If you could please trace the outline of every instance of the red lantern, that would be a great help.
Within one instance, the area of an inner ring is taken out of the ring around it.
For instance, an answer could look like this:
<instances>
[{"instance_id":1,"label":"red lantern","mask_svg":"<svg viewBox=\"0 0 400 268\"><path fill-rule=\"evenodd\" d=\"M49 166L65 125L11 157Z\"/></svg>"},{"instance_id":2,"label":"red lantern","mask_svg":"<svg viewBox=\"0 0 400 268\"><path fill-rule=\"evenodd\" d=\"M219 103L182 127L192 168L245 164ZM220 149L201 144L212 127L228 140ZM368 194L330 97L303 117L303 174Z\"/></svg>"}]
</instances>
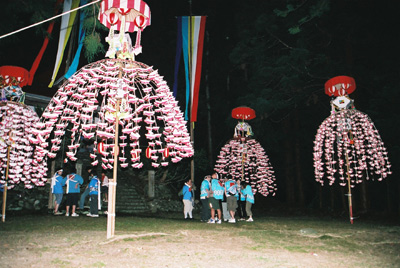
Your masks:
<instances>
[{"instance_id":1,"label":"red lantern","mask_svg":"<svg viewBox=\"0 0 400 268\"><path fill-rule=\"evenodd\" d=\"M138 15L135 19L135 25L140 28L143 28L146 24L146 18L144 16Z\"/></svg>"},{"instance_id":2,"label":"red lantern","mask_svg":"<svg viewBox=\"0 0 400 268\"><path fill-rule=\"evenodd\" d=\"M109 24L114 25L118 23L119 19L118 15L114 12L112 12L112 14L111 12L107 18L108 23L111 23Z\"/></svg>"},{"instance_id":3,"label":"red lantern","mask_svg":"<svg viewBox=\"0 0 400 268\"><path fill-rule=\"evenodd\" d=\"M149 146L146 150L146 157L149 158L151 157L152 151L150 147Z\"/></svg>"},{"instance_id":4,"label":"red lantern","mask_svg":"<svg viewBox=\"0 0 400 268\"><path fill-rule=\"evenodd\" d=\"M129 13L131 9L129 8L118 8L119 13L124 16L125 16Z\"/></svg>"},{"instance_id":5,"label":"red lantern","mask_svg":"<svg viewBox=\"0 0 400 268\"><path fill-rule=\"evenodd\" d=\"M105 151L104 143L103 142L99 142L101 143L98 143L98 152L103 155L104 155Z\"/></svg>"},{"instance_id":6,"label":"red lantern","mask_svg":"<svg viewBox=\"0 0 400 268\"><path fill-rule=\"evenodd\" d=\"M236 119L249 120L254 119L256 116L255 111L252 109L248 107L238 107L234 109L233 108L231 116Z\"/></svg>"},{"instance_id":7,"label":"red lantern","mask_svg":"<svg viewBox=\"0 0 400 268\"><path fill-rule=\"evenodd\" d=\"M138 150L132 149L131 151L131 155L133 159L135 159L139 157L139 153Z\"/></svg>"},{"instance_id":8,"label":"red lantern","mask_svg":"<svg viewBox=\"0 0 400 268\"><path fill-rule=\"evenodd\" d=\"M354 78L347 76L337 76L328 80L325 84L325 93L329 96L335 96L335 97L347 95L351 94L356 88L356 86Z\"/></svg>"},{"instance_id":9,"label":"red lantern","mask_svg":"<svg viewBox=\"0 0 400 268\"><path fill-rule=\"evenodd\" d=\"M163 156L166 158L170 157L169 156L169 148L165 148L163 152Z\"/></svg>"}]
</instances>

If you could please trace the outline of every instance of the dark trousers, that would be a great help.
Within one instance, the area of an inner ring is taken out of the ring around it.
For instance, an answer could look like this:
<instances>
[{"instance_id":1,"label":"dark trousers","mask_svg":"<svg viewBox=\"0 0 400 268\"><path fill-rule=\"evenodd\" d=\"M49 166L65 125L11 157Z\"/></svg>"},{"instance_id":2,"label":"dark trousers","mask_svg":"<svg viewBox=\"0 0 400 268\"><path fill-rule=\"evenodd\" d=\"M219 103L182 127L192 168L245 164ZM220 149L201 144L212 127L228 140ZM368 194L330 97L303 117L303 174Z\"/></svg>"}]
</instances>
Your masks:
<instances>
[{"instance_id":1,"label":"dark trousers","mask_svg":"<svg viewBox=\"0 0 400 268\"><path fill-rule=\"evenodd\" d=\"M210 219L211 215L211 210L209 205L209 201L208 198L204 198L206 199L200 199L202 204L201 219L203 221L208 221Z\"/></svg>"},{"instance_id":2,"label":"dark trousers","mask_svg":"<svg viewBox=\"0 0 400 268\"><path fill-rule=\"evenodd\" d=\"M98 195L90 195L90 214L94 215L98 215Z\"/></svg>"},{"instance_id":3,"label":"dark trousers","mask_svg":"<svg viewBox=\"0 0 400 268\"><path fill-rule=\"evenodd\" d=\"M247 217L246 208L246 201L242 201L238 200L238 206L237 210L239 218L245 218Z\"/></svg>"}]
</instances>

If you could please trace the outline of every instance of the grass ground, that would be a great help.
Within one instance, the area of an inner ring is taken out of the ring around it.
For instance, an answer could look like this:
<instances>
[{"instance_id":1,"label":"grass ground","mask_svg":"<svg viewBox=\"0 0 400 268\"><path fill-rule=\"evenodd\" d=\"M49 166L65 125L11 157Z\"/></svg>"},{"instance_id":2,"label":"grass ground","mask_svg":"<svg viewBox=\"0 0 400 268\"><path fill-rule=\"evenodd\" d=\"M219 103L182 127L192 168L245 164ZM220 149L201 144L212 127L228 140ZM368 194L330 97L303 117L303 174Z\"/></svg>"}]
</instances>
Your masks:
<instances>
[{"instance_id":1,"label":"grass ground","mask_svg":"<svg viewBox=\"0 0 400 268\"><path fill-rule=\"evenodd\" d=\"M333 219L325 219L310 217L257 217L253 223L239 222L235 224L224 223L220 225L203 223L197 220L187 221L181 219L181 214L172 213L163 215L121 216L117 215L115 237L111 239L106 239L107 220L105 216L98 218L90 218L82 215L77 218L47 215L9 215L5 223L0 223L0 267L400 267L400 226L396 224L380 224L374 221L366 222L359 221L352 225L346 221Z\"/></svg>"}]
</instances>

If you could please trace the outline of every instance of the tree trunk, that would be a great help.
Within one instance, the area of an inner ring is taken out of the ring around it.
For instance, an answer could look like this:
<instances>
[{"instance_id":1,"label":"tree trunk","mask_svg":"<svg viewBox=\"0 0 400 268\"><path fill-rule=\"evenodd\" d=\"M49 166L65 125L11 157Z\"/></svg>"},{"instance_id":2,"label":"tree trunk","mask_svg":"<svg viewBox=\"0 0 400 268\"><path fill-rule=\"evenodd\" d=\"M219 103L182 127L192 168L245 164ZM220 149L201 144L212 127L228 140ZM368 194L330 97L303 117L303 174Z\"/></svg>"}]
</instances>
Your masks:
<instances>
[{"instance_id":1,"label":"tree trunk","mask_svg":"<svg viewBox=\"0 0 400 268\"><path fill-rule=\"evenodd\" d=\"M208 46L206 46L206 50L205 57L206 62L205 67L206 65L205 72L205 88L206 96L207 116L208 137L208 153L209 163L210 167L212 167L214 162L213 153L212 133L211 116L210 96L209 87L209 72L208 74L209 66L209 51ZM209 34L207 30L206 33L206 43L209 44Z\"/></svg>"},{"instance_id":2,"label":"tree trunk","mask_svg":"<svg viewBox=\"0 0 400 268\"><path fill-rule=\"evenodd\" d=\"M330 201L330 205L331 211L334 211L335 209L335 188L331 186L329 186Z\"/></svg>"},{"instance_id":3,"label":"tree trunk","mask_svg":"<svg viewBox=\"0 0 400 268\"><path fill-rule=\"evenodd\" d=\"M369 208L368 204L368 200L367 185L366 186L367 182L365 180L362 184L361 182L361 209L360 213L365 213L367 212Z\"/></svg>"},{"instance_id":4,"label":"tree trunk","mask_svg":"<svg viewBox=\"0 0 400 268\"><path fill-rule=\"evenodd\" d=\"M304 206L304 193L302 176L301 155L300 143L300 139L299 135L295 135L295 170L296 174L297 192L297 198L296 202L299 206L303 208ZM294 129L293 133L299 133L299 123L298 114L299 113L295 112L294 125Z\"/></svg>"},{"instance_id":5,"label":"tree trunk","mask_svg":"<svg viewBox=\"0 0 400 268\"><path fill-rule=\"evenodd\" d=\"M293 171L293 156L292 143L290 139L289 138L291 137L290 133L292 133L291 129L291 125L290 118L287 118L287 119L283 121L283 130L285 134L284 145L285 151L284 149L285 173L285 180L286 196L286 200L288 204L289 205L293 205L295 200L294 183L293 174L292 169Z\"/></svg>"}]
</instances>

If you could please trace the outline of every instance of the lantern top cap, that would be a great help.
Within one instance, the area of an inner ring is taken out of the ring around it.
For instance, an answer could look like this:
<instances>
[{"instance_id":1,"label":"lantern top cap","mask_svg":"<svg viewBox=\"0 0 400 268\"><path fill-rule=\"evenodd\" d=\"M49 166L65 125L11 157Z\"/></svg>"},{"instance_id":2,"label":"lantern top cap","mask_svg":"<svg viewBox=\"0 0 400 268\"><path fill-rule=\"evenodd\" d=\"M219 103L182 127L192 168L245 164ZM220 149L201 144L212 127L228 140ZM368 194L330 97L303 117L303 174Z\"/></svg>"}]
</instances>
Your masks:
<instances>
[{"instance_id":1,"label":"lantern top cap","mask_svg":"<svg viewBox=\"0 0 400 268\"><path fill-rule=\"evenodd\" d=\"M347 76L337 76L328 80L325 84L325 93L329 96L335 96L335 97L347 95L351 94L356 88L356 84L354 78Z\"/></svg>"},{"instance_id":2,"label":"lantern top cap","mask_svg":"<svg viewBox=\"0 0 400 268\"><path fill-rule=\"evenodd\" d=\"M125 29L125 31L132 32L142 30L147 26L151 25L151 14L149 6L145 2L141 0L103 0L100 5L100 10L98 18L102 24L110 29L114 22L117 26L117 30ZM120 23L126 24L122 28Z\"/></svg>"},{"instance_id":3,"label":"lantern top cap","mask_svg":"<svg viewBox=\"0 0 400 268\"><path fill-rule=\"evenodd\" d=\"M22 87L28 84L29 78L29 72L24 68L16 66L1 66L0 69L0 78L4 79L5 80L1 83L5 83L5 85L0 84L0 86L19 85L17 86Z\"/></svg>"},{"instance_id":4,"label":"lantern top cap","mask_svg":"<svg viewBox=\"0 0 400 268\"><path fill-rule=\"evenodd\" d=\"M232 118L246 120L250 120L255 118L256 116L255 111L251 108L243 106L233 109L231 114L232 116Z\"/></svg>"}]
</instances>

